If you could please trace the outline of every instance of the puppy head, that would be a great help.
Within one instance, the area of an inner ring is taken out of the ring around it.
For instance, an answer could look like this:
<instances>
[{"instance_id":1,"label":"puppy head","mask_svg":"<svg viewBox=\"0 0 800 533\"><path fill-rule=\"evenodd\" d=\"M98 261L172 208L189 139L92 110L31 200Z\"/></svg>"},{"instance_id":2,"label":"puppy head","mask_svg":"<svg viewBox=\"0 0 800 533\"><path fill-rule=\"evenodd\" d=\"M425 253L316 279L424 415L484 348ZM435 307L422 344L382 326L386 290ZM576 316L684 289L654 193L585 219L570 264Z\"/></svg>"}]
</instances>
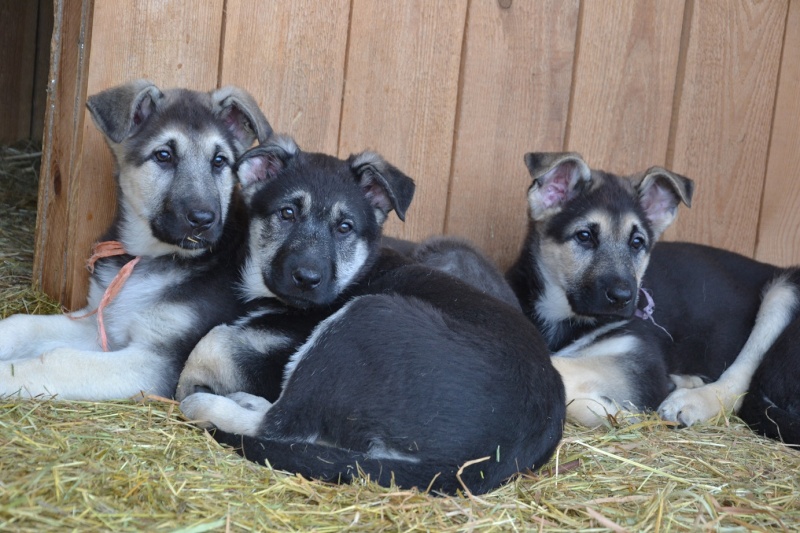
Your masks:
<instances>
[{"instance_id":1,"label":"puppy head","mask_svg":"<svg viewBox=\"0 0 800 533\"><path fill-rule=\"evenodd\" d=\"M249 151L240 159L237 170L251 217L250 234L250 252L243 278L243 288L249 298L275 296L290 305L304 308L331 304L372 265L378 250L382 224L393 209L402 220L413 196L414 182L375 153L365 152L343 160L323 154L302 152L290 138L276 137L271 141Z\"/></svg>"},{"instance_id":2,"label":"puppy head","mask_svg":"<svg viewBox=\"0 0 800 533\"><path fill-rule=\"evenodd\" d=\"M632 316L637 306L639 288L649 260L650 250L660 235L674 221L680 202L690 205L693 187L692 180L657 167L629 179L590 169L579 155L574 153L529 154L524 158L534 181L528 193L531 228L529 236L531 252L537 255L533 259L543 280L544 294L536 305L536 312L546 323L568 319L625 318Z\"/></svg>"},{"instance_id":3,"label":"puppy head","mask_svg":"<svg viewBox=\"0 0 800 533\"><path fill-rule=\"evenodd\" d=\"M234 162L256 139L265 140L272 134L271 127L250 95L236 87L227 87L208 93L179 89L163 91L146 80L138 80L92 95L86 103L95 123L104 135L115 158L115 174L119 188L118 208L120 237L129 252L136 255L161 255L166 254L193 255L213 246L221 235L235 183Z\"/></svg>"}]
</instances>

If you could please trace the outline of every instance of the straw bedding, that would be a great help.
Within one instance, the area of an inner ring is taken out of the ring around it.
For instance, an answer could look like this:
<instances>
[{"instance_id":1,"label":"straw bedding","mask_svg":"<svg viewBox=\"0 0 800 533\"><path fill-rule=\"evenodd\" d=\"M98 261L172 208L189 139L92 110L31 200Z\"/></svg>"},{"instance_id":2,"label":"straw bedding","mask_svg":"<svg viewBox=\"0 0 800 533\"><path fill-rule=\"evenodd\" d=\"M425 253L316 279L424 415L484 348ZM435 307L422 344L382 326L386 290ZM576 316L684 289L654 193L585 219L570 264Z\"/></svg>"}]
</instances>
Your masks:
<instances>
[{"instance_id":1,"label":"straw bedding","mask_svg":"<svg viewBox=\"0 0 800 533\"><path fill-rule=\"evenodd\" d=\"M43 399L26 401L0 397L0 530L23 531L62 530L166 531L293 530L437 531L554 530L628 531L765 530L800 530L800 452L754 435L733 416L696 428L676 430L651 417L640 420L609 420L603 428L591 431L569 425L556 457L538 473L520 477L504 487L485 496L437 497L414 491L380 488L366 481L346 486L334 486L306 480L249 463L216 444L208 435L187 424L174 403L156 398L145 402L68 402ZM24 146L0 151L0 316L16 312L58 312L58 306L30 288L35 206L36 147Z\"/></svg>"}]
</instances>

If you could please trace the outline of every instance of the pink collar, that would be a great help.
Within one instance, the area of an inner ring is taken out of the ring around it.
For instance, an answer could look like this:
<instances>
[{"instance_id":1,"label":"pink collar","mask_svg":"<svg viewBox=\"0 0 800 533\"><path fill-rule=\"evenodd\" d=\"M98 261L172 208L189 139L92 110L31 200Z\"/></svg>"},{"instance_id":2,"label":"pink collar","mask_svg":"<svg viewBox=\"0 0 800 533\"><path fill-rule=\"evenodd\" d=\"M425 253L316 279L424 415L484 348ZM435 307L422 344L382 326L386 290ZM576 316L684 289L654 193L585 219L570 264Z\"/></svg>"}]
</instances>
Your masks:
<instances>
[{"instance_id":1,"label":"pink collar","mask_svg":"<svg viewBox=\"0 0 800 533\"><path fill-rule=\"evenodd\" d=\"M92 315L97 314L98 326L100 341L104 351L109 351L108 346L108 341L104 323L103 311L121 291L125 283L132 273L134 267L140 260L142 256L136 256L122 267L106 289L97 308L93 311L81 316L70 317L76 319L85 318ZM94 266L97 260L108 257L124 255L126 254L123 244L118 241L104 241L95 244L92 251L92 255L87 262L87 267L91 273L94 271Z\"/></svg>"}]
</instances>

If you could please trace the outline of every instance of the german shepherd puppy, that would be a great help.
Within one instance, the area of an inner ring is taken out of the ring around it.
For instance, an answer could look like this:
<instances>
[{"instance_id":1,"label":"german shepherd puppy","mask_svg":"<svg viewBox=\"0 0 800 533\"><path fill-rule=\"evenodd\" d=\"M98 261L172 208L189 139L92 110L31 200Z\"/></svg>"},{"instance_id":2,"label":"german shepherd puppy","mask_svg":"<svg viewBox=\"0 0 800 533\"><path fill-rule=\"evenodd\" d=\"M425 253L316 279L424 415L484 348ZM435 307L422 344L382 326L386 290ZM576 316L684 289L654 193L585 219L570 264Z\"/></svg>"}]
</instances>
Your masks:
<instances>
[{"instance_id":1,"label":"german shepherd puppy","mask_svg":"<svg viewBox=\"0 0 800 533\"><path fill-rule=\"evenodd\" d=\"M790 442L799 443L800 389L798 377L800 314L800 272L796 269L781 269L715 248L685 243L654 244L675 218L680 203L691 204L693 181L658 167L628 178L590 169L577 153L534 154L524 156L533 181L528 193L530 225L521 255L507 276L526 314L538 325L554 353L553 362L566 383L569 418L587 425L596 425L600 419L622 407L633 411L657 409L664 418L688 426L711 418L724 409L736 411L745 403L741 414L752 427ZM751 386L751 379L764 358L765 362ZM779 359L786 369L776 371Z\"/></svg>"},{"instance_id":2,"label":"german shepherd puppy","mask_svg":"<svg viewBox=\"0 0 800 533\"><path fill-rule=\"evenodd\" d=\"M412 180L370 151L341 160L330 156L303 152L286 142L261 145L243 156L237 172L244 185L252 219L250 252L243 282L245 294L271 301L231 329L217 327L192 353L178 387L185 416L219 428L214 437L231 445L249 459L320 480L344 483L364 475L379 483L451 493L461 489L485 493L519 471L538 468L549 459L560 439L565 413L563 387L537 329L517 310L436 269L414 263L389 249L380 249L380 227L392 208L402 219L414 193ZM268 361L296 337L275 314L277 305L285 305L286 313L323 312L329 316L307 331L311 335L290 356L276 402L262 398L276 392L264 372L273 372ZM223 396L203 392L206 388L215 392L246 391Z\"/></svg>"},{"instance_id":3,"label":"german shepherd puppy","mask_svg":"<svg viewBox=\"0 0 800 533\"><path fill-rule=\"evenodd\" d=\"M143 393L173 396L182 365L199 339L215 325L237 317L240 307L233 290L245 253L243 246L247 228L246 212L235 188L234 162L257 139L264 141L271 135L271 127L251 96L239 88L227 87L208 93L177 89L163 91L148 81L139 80L101 92L88 98L87 107L114 155L116 184L118 188L116 218L103 240L107 247L96 247L87 308L67 316L13 316L0 323L0 395L19 393L24 396L53 395L66 399L98 400L124 398Z\"/></svg>"}]
</instances>

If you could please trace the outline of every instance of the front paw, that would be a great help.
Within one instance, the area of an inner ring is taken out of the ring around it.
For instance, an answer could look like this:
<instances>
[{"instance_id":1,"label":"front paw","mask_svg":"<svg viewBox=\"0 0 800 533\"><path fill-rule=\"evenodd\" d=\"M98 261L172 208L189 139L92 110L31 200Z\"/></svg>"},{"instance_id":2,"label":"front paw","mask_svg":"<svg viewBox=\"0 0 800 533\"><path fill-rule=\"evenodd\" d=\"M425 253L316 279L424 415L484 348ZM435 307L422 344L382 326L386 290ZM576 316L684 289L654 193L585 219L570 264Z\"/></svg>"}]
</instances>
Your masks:
<instances>
[{"instance_id":1,"label":"front paw","mask_svg":"<svg viewBox=\"0 0 800 533\"><path fill-rule=\"evenodd\" d=\"M181 410L186 417L201 428L208 429L217 428L225 432L252 436L256 436L259 432L264 416L272 405L265 399L242 392L237 392L226 397L207 393L197 393L187 396L180 404Z\"/></svg>"},{"instance_id":2,"label":"front paw","mask_svg":"<svg viewBox=\"0 0 800 533\"><path fill-rule=\"evenodd\" d=\"M195 393L185 397L180 403L180 408L185 417L193 423L201 428L210 430L216 427L214 420L219 420L223 415L221 413L225 399L224 397L209 393Z\"/></svg>"},{"instance_id":3,"label":"front paw","mask_svg":"<svg viewBox=\"0 0 800 533\"><path fill-rule=\"evenodd\" d=\"M658 408L659 415L666 420L676 422L683 426L689 427L694 424L710 420L722 412L725 406L723 395L712 383L701 387L678 389L671 393Z\"/></svg>"}]
</instances>

